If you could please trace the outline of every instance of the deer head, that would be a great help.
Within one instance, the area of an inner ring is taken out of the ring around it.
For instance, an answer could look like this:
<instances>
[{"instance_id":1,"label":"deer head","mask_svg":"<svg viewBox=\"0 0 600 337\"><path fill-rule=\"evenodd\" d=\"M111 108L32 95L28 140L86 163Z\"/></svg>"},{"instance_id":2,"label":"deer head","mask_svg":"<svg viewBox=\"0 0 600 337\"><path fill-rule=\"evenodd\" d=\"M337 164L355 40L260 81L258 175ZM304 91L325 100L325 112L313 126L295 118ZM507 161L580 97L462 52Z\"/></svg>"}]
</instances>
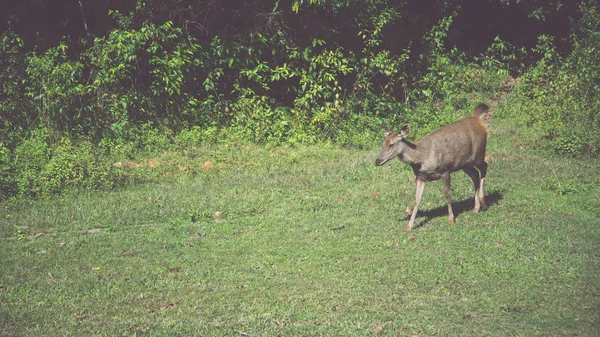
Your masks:
<instances>
[{"instance_id":1,"label":"deer head","mask_svg":"<svg viewBox=\"0 0 600 337\"><path fill-rule=\"evenodd\" d=\"M403 152L406 145L402 140L410 133L410 129L409 125L403 126L401 130L397 133L391 132L389 128L382 124L381 126L383 130L386 137L382 145L382 150L375 162L375 166L380 166L399 155Z\"/></svg>"}]
</instances>

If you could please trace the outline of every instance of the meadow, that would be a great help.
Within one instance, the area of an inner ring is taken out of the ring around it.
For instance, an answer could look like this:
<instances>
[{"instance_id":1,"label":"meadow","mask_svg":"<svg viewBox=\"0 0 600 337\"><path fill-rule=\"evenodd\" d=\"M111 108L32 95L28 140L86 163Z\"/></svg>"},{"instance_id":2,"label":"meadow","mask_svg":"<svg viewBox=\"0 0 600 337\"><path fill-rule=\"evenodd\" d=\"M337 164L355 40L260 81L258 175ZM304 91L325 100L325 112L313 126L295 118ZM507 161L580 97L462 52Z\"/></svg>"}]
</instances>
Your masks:
<instances>
[{"instance_id":1,"label":"meadow","mask_svg":"<svg viewBox=\"0 0 600 337\"><path fill-rule=\"evenodd\" d=\"M109 191L72 191L58 196L35 199L13 199L0 204L0 335L8 336L432 336L597 336L600 330L600 163L596 160L559 157L537 148L531 131L508 120L494 119L489 127L488 156L489 167L485 195L489 209L474 215L472 181L462 172L453 173L452 192L456 225L448 225L442 182L427 183L414 230L406 233L407 211L414 203L414 176L408 165L396 160L382 167L374 167L380 144L369 150L344 149L332 146L267 147L211 145L190 150L189 162L205 163L196 173L162 181L158 178ZM165 154L159 155L150 159L160 163Z\"/></svg>"}]
</instances>

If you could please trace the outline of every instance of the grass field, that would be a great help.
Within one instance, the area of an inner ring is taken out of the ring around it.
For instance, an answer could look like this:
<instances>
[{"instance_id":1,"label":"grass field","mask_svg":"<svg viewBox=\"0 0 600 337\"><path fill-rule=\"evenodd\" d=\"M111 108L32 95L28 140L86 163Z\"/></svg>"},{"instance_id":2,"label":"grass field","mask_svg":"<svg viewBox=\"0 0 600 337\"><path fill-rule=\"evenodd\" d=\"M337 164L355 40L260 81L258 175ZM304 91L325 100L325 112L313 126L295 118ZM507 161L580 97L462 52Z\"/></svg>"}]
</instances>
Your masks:
<instances>
[{"instance_id":1,"label":"grass field","mask_svg":"<svg viewBox=\"0 0 600 337\"><path fill-rule=\"evenodd\" d=\"M0 335L7 336L357 336L600 336L600 162L554 157L532 148L529 131L502 120L493 120L488 146L489 167L486 191L487 210L473 215L472 183L463 172L453 173L452 188L456 225L448 226L442 182L428 183L413 232L404 232L407 222L406 209L414 203L414 178L409 166L396 160L382 167L373 166L379 147L366 151L316 147L268 149L251 147L198 149L195 160L214 164L191 177L135 185L111 192L79 192L48 199L12 201L0 205Z\"/></svg>"}]
</instances>

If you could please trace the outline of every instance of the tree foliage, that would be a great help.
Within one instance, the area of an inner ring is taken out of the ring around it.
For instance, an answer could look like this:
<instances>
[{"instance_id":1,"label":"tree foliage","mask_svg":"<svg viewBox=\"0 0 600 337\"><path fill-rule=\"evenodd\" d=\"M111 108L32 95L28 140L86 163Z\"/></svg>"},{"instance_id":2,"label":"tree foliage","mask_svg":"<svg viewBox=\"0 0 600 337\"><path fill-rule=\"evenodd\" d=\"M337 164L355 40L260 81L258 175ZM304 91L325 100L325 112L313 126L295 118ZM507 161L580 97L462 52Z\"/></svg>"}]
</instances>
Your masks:
<instances>
[{"instance_id":1,"label":"tree foliage","mask_svg":"<svg viewBox=\"0 0 600 337\"><path fill-rule=\"evenodd\" d=\"M110 153L112 144L151 144L140 139L156 132L172 142L187 139L255 142L272 144L328 141L344 145L371 146L376 136L377 125L382 121L418 123L423 134L457 117L477 100L486 101L498 96L508 76L519 77L514 104L504 106L503 113L543 129L559 153L599 153L600 143L596 132L598 124L599 22L598 8L593 1L477 0L413 1L370 0L302 0L238 1L180 0L110 1L89 0L85 1L17 2L0 15L4 33L0 37L0 188L5 194L24 193L43 183L25 175L43 168L34 165L53 162L54 157L68 158L64 150L92 144ZM67 168L96 178L80 165ZM525 117L518 112L523 106L533 111ZM46 143L48 153L37 149L40 141Z\"/></svg>"}]
</instances>

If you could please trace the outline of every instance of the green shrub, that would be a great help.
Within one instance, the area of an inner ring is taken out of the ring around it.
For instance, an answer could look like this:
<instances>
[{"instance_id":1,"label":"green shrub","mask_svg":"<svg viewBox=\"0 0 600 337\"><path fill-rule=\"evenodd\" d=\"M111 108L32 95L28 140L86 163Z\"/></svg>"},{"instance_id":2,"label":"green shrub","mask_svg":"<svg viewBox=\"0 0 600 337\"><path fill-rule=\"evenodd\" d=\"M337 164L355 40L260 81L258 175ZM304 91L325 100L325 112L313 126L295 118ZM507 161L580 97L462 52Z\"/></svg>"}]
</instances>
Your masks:
<instances>
[{"instance_id":1,"label":"green shrub","mask_svg":"<svg viewBox=\"0 0 600 337\"><path fill-rule=\"evenodd\" d=\"M7 149L0 147L0 186L5 197L12 194L37 197L60 193L68 189L85 189L92 190L112 188L124 181L126 175L121 169L114 167L108 159L101 153L101 149L89 141L85 140L74 142L67 138L61 139L54 147L50 147L47 142L47 134L45 129L37 129L29 138L25 140L15 148L12 164L6 164L5 160L9 157ZM4 173L11 173L6 179Z\"/></svg>"},{"instance_id":2,"label":"green shrub","mask_svg":"<svg viewBox=\"0 0 600 337\"><path fill-rule=\"evenodd\" d=\"M17 190L14 172L14 167L11 165L12 161L11 154L10 150L0 141L0 201L6 199L7 197L15 194Z\"/></svg>"},{"instance_id":3,"label":"green shrub","mask_svg":"<svg viewBox=\"0 0 600 337\"><path fill-rule=\"evenodd\" d=\"M549 147L557 153L575 156L586 154L591 155L600 155L600 134L597 130L600 126L600 81L600 57L597 52L600 48L600 13L595 6L582 5L580 8L581 16L574 26L572 37L572 53L562 57L556 50L552 36L543 35L539 37L537 47L533 50L542 57L538 62L520 77L513 94L509 99L511 104L505 104L500 114L516 119L529 127L535 127L543 133Z\"/></svg>"},{"instance_id":4,"label":"green shrub","mask_svg":"<svg viewBox=\"0 0 600 337\"><path fill-rule=\"evenodd\" d=\"M181 148L191 147L203 145L214 144L218 142L219 138L219 129L213 126L203 128L199 126L193 126L192 128L186 129L181 130L175 137L175 144Z\"/></svg>"},{"instance_id":5,"label":"green shrub","mask_svg":"<svg viewBox=\"0 0 600 337\"><path fill-rule=\"evenodd\" d=\"M88 141L80 141L74 144L66 137L56 146L52 150L52 155L50 159L44 166L41 172L41 177L42 187L44 194L55 194L71 188L94 190L113 187L118 183L121 178L121 174L119 170L111 165L112 164L98 154L93 145Z\"/></svg>"},{"instance_id":6,"label":"green shrub","mask_svg":"<svg viewBox=\"0 0 600 337\"><path fill-rule=\"evenodd\" d=\"M47 140L47 132L45 128L40 128L33 131L28 139L25 140L14 149L14 156L13 169L15 173L15 178L17 193L21 195L27 195L36 196L42 194L44 185L41 173L44 166L51 159L51 149L48 145Z\"/></svg>"}]
</instances>

